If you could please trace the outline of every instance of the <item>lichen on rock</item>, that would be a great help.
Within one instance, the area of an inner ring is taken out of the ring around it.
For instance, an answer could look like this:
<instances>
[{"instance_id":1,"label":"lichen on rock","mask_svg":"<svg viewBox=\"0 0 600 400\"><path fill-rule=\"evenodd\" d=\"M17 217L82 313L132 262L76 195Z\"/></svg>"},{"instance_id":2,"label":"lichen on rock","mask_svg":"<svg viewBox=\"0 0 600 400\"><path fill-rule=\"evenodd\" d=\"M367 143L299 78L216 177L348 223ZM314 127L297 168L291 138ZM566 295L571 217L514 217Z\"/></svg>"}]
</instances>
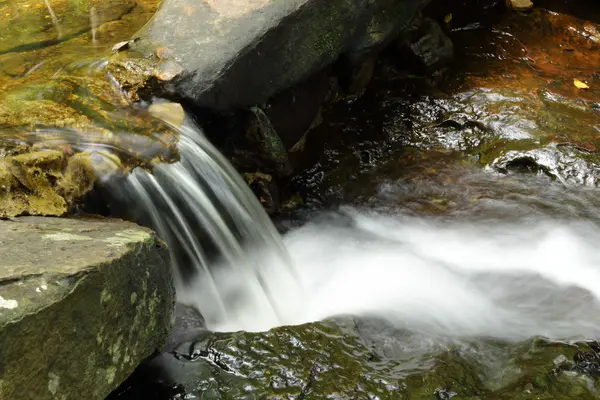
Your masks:
<instances>
[{"instance_id":1,"label":"lichen on rock","mask_svg":"<svg viewBox=\"0 0 600 400\"><path fill-rule=\"evenodd\" d=\"M0 373L0 399L74 400L84 398L103 399L130 374L139 362L164 345L173 323L174 290L166 249L150 230L120 220L23 217L8 221L0 221L0 249L3 255L0 265L0 331L2 369ZM135 304L130 303L134 295L136 299ZM85 240L72 240L76 236Z\"/></svg>"}]
</instances>

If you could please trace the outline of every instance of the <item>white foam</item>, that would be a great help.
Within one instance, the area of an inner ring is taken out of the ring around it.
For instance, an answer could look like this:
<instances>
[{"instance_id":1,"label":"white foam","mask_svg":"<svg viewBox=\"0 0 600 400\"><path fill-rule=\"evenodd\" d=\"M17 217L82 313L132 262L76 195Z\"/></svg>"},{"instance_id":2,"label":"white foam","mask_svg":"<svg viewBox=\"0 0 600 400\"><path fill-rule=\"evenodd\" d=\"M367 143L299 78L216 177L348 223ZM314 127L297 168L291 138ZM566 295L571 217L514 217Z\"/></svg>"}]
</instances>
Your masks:
<instances>
[{"instance_id":1,"label":"white foam","mask_svg":"<svg viewBox=\"0 0 600 400\"><path fill-rule=\"evenodd\" d=\"M285 268L270 264L266 256L263 274L283 321L275 319L266 305L238 291L238 278L225 270L215 277L217 285L232 298L237 293L235 312L225 322L211 309L210 300L199 296L196 303L207 318L212 329L226 331L242 330L261 331L282 324L299 324L341 315L375 316L387 319L399 327L444 336L487 336L505 339L518 339L538 335L554 338L588 338L600 335L600 255L594 244L600 239L600 229L590 224L560 224L547 218L527 221L488 225L483 222L442 222L419 218L350 211L343 217L344 223L332 221L308 224L286 235L285 242L298 271L303 290L298 291Z\"/></svg>"}]
</instances>

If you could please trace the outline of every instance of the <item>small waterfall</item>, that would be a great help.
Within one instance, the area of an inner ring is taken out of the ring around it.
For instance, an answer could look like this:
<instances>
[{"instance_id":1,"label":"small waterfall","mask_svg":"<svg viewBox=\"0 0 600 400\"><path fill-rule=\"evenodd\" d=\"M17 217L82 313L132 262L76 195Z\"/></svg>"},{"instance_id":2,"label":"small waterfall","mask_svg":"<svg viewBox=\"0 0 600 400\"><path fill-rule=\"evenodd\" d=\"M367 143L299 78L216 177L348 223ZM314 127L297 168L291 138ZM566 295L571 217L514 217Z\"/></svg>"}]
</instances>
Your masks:
<instances>
[{"instance_id":1,"label":"small waterfall","mask_svg":"<svg viewBox=\"0 0 600 400\"><path fill-rule=\"evenodd\" d=\"M158 137L121 133L111 136L119 142L107 143L106 133L59 130L37 131L32 139L48 146L68 146L76 151L90 152L93 166L113 201L126 211L127 216L153 228L169 247L177 287L178 301L197 308L205 319L208 328L218 330L228 326L240 327L240 321L246 321L250 327L253 316L239 314L248 306L261 312L261 321L267 321L266 327L287 324L286 316L281 314L272 296L276 288L266 276L277 271L278 276L285 275L289 281L286 287L290 296L298 297L301 293L290 258L279 234L259 202L243 179L229 162L208 140L194 123L186 119L182 127L176 127L166 121L177 139L178 161L171 163L156 163L157 154L167 152L170 144ZM123 174L124 169L116 156L147 168L137 167L130 173ZM134 149L140 149L144 153L134 153Z\"/></svg>"},{"instance_id":2,"label":"small waterfall","mask_svg":"<svg viewBox=\"0 0 600 400\"><path fill-rule=\"evenodd\" d=\"M134 218L154 228L168 244L176 276L179 301L199 309L210 329L218 331L261 331L283 325L294 325L340 316L377 317L388 321L400 329L418 333L418 338L462 337L494 337L506 340L519 340L540 334L553 339L597 337L600 333L600 258L595 244L600 236L597 191L567 191L548 183L499 181L482 171L483 180L474 179L490 196L474 206L471 219L460 213L439 219L410 214L397 207L366 210L346 208L337 213L326 214L287 234L284 243L260 204L241 177L192 122L186 121L182 127L171 127L176 135L179 161L171 163L150 162L171 145L160 137L118 133L119 144L108 144L99 133L53 132L41 139L44 144L69 144L74 150L91 152L98 175L103 176L105 186ZM115 156L136 158L138 167L125 175ZM382 187L382 201L406 190L400 182ZM412 187L418 194L436 188ZM512 195L491 196L493 191L506 191ZM143 154L133 154L135 148L144 150Z\"/></svg>"},{"instance_id":3,"label":"small waterfall","mask_svg":"<svg viewBox=\"0 0 600 400\"><path fill-rule=\"evenodd\" d=\"M235 312L241 308L235 302L252 302L257 309L266 310L274 326L287 323L270 294L274 291L265 276L274 265L293 282L294 274L292 263L278 233L255 196L234 168L192 123L187 122L182 128L175 128L179 133L180 161L170 164L155 164L151 172L137 167L125 180L107 181L111 191L119 194L126 203L138 208L141 218L147 220L169 246L174 269L179 301L197 308L203 315L209 328L225 325L242 317ZM225 274L239 279L230 291L225 285L217 285L215 275ZM296 284L291 284L293 288L300 290Z\"/></svg>"}]
</instances>

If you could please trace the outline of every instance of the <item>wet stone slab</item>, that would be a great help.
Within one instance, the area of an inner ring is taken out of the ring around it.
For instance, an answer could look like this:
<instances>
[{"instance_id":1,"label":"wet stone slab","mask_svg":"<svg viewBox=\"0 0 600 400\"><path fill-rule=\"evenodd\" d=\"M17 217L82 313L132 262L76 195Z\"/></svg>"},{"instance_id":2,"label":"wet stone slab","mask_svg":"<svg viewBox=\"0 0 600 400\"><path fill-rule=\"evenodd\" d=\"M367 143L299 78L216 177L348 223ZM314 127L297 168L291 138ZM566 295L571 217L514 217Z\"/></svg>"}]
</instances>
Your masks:
<instances>
[{"instance_id":1,"label":"wet stone slab","mask_svg":"<svg viewBox=\"0 0 600 400\"><path fill-rule=\"evenodd\" d=\"M124 380L142 360L164 345L172 325L174 290L165 248L150 230L119 220L24 217L0 222L0 344L0 399L102 399Z\"/></svg>"}]
</instances>

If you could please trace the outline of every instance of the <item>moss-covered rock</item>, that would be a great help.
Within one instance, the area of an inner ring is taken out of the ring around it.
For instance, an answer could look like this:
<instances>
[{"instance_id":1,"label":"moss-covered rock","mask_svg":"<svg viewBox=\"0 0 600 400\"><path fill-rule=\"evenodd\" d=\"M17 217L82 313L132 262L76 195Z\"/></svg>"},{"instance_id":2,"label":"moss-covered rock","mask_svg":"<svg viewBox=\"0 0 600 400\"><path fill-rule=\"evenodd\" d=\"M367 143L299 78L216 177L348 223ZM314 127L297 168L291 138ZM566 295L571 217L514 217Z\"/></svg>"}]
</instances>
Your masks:
<instances>
[{"instance_id":1,"label":"moss-covered rock","mask_svg":"<svg viewBox=\"0 0 600 400\"><path fill-rule=\"evenodd\" d=\"M12 217L24 214L60 216L66 213L70 206L82 198L85 193L91 190L96 178L89 157L89 153L81 153L69 158L64 152L56 151L37 151L4 158L0 158L0 217Z\"/></svg>"},{"instance_id":2,"label":"moss-covered rock","mask_svg":"<svg viewBox=\"0 0 600 400\"><path fill-rule=\"evenodd\" d=\"M101 158L110 158L118 169L129 170L137 166L147 166L154 162L170 162L178 158L176 146L179 135L150 112L134 110L124 96L110 84L103 74L82 75L75 70L42 83L37 83L24 86L17 82L0 95L0 216L35 215L61 216L83 198L103 172ZM180 106L180 120L184 114Z\"/></svg>"},{"instance_id":3,"label":"moss-covered rock","mask_svg":"<svg viewBox=\"0 0 600 400\"><path fill-rule=\"evenodd\" d=\"M0 342L0 399L38 399L42 400L103 399L130 374L139 362L163 346L171 328L173 316L174 290L165 247L149 230L119 220L24 217L0 223Z\"/></svg>"}]
</instances>

